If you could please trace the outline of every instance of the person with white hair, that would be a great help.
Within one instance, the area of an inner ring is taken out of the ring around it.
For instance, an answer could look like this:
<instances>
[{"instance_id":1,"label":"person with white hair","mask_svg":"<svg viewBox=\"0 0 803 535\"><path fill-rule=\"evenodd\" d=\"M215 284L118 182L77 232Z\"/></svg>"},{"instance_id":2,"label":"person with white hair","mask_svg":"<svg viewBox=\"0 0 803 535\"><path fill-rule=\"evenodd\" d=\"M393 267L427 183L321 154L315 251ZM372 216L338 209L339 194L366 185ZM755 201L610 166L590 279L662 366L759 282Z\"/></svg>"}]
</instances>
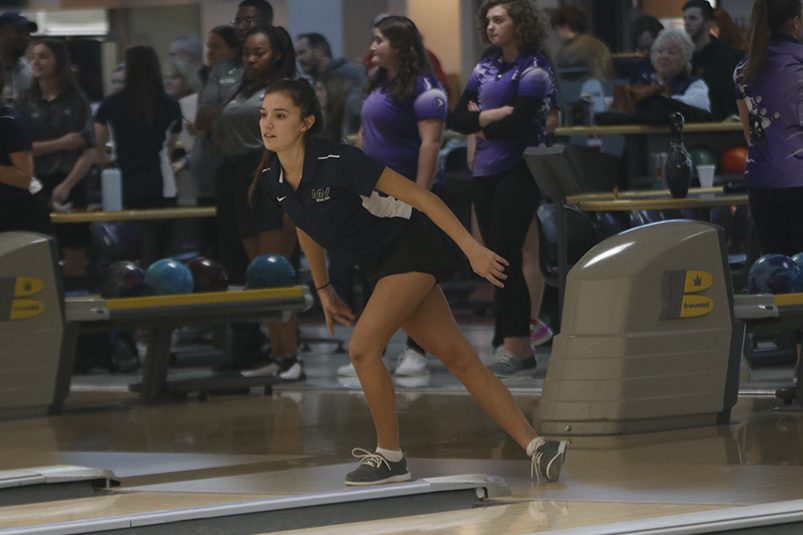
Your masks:
<instances>
[{"instance_id":1,"label":"person with white hair","mask_svg":"<svg viewBox=\"0 0 803 535\"><path fill-rule=\"evenodd\" d=\"M711 103L709 95L709 89L705 81L690 74L691 62L694 52L694 43L684 30L672 28L667 28L658 33L652 45L650 56L652 69L644 72L634 85L646 86L639 96L643 98L654 95L661 95L700 110L711 112Z\"/></svg>"}]
</instances>

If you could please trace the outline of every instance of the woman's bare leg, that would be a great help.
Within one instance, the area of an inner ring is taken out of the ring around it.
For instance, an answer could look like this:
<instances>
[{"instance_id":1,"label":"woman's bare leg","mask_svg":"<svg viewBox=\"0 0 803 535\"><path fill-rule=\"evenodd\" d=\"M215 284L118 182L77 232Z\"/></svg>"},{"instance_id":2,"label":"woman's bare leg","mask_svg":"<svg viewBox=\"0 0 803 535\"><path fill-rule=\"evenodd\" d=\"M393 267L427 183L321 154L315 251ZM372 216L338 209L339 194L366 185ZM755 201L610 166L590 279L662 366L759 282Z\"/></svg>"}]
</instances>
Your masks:
<instances>
[{"instance_id":1,"label":"woman's bare leg","mask_svg":"<svg viewBox=\"0 0 803 535\"><path fill-rule=\"evenodd\" d=\"M538 218L534 217L529 228L522 248L523 270L524 277L527 283L531 306L531 320L537 320L539 316L543 298L544 288L544 278L541 270L539 254L539 237Z\"/></svg>"},{"instance_id":2,"label":"woman's bare leg","mask_svg":"<svg viewBox=\"0 0 803 535\"><path fill-rule=\"evenodd\" d=\"M294 229L285 227L279 230L264 231L253 237L243 238L243 245L250 260L259 255L271 253L282 255L288 258L293 254L296 244L296 237ZM270 333L272 354L279 359L289 356L295 356L297 352L297 325L296 316L292 315L287 322L272 322L268 324Z\"/></svg>"},{"instance_id":3,"label":"woman's bare leg","mask_svg":"<svg viewBox=\"0 0 803 535\"><path fill-rule=\"evenodd\" d=\"M447 302L439 286L434 286L415 312L402 327L407 333L421 344L425 349L438 357L455 377L461 381L483 410L499 425L524 449L538 435L520 409L507 388L480 360L475 350L468 342L459 329Z\"/></svg>"},{"instance_id":4,"label":"woman's bare leg","mask_svg":"<svg viewBox=\"0 0 803 535\"><path fill-rule=\"evenodd\" d=\"M381 279L376 285L353 331L349 346L349 356L354 366L363 389L376 430L378 447L390 450L400 450L399 443L394 387L387 369L381 361L382 352L393 334L416 312L425 296L430 292L435 283L433 275L415 272L388 276Z\"/></svg>"}]
</instances>

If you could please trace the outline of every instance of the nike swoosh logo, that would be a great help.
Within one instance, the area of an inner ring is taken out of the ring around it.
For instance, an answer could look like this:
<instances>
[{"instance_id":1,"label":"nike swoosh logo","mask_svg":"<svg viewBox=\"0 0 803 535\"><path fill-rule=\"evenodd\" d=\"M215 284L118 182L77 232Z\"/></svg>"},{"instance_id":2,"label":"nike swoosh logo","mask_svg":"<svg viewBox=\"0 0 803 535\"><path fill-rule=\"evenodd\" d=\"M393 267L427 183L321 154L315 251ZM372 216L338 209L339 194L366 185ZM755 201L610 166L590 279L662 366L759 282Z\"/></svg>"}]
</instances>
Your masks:
<instances>
[{"instance_id":1,"label":"nike swoosh logo","mask_svg":"<svg viewBox=\"0 0 803 535\"><path fill-rule=\"evenodd\" d=\"M285 196L281 197L277 197L277 201L281 202L287 197Z\"/></svg>"}]
</instances>

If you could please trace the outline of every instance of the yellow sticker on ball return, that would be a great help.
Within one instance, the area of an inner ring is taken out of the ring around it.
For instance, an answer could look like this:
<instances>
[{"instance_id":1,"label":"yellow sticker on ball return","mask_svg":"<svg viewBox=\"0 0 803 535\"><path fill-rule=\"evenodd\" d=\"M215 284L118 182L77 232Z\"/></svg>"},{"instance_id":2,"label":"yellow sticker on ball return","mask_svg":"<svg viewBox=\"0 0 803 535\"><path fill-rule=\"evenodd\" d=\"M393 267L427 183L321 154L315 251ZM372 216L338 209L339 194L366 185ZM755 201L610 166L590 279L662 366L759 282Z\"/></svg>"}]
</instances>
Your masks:
<instances>
[{"instance_id":1,"label":"yellow sticker on ball return","mask_svg":"<svg viewBox=\"0 0 803 535\"><path fill-rule=\"evenodd\" d=\"M34 277L18 276L16 279L14 295L15 298L26 297L37 294L43 289L44 285L43 281Z\"/></svg>"},{"instance_id":2,"label":"yellow sticker on ball return","mask_svg":"<svg viewBox=\"0 0 803 535\"><path fill-rule=\"evenodd\" d=\"M713 277L709 272L694 270L686 270L684 293L696 293L708 289L713 283Z\"/></svg>"},{"instance_id":3,"label":"yellow sticker on ball return","mask_svg":"<svg viewBox=\"0 0 803 535\"><path fill-rule=\"evenodd\" d=\"M30 319L41 315L44 311L44 306L41 301L30 299L16 299L12 301L11 313L10 318L12 321Z\"/></svg>"},{"instance_id":4,"label":"yellow sticker on ball return","mask_svg":"<svg viewBox=\"0 0 803 535\"><path fill-rule=\"evenodd\" d=\"M680 318L686 318L702 316L711 312L714 307L714 303L712 299L706 296L692 295L684 295L681 303Z\"/></svg>"}]
</instances>

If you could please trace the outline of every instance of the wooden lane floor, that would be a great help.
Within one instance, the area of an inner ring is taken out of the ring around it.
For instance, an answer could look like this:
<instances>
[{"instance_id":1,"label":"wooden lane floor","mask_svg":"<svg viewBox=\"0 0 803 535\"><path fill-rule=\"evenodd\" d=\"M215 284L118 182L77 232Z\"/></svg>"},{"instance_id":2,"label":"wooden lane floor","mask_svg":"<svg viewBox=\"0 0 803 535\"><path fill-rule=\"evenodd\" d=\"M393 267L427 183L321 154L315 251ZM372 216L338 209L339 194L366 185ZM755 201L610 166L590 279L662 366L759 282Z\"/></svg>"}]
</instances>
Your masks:
<instances>
[{"instance_id":1,"label":"wooden lane floor","mask_svg":"<svg viewBox=\"0 0 803 535\"><path fill-rule=\"evenodd\" d=\"M1 527L121 514L240 501L325 488L337 489L350 466L348 451L353 446L370 444L371 434L362 397L352 392L281 392L267 398L256 396L159 406L128 405L106 410L75 410L54 417L2 423L4 468L66 463L99 465L114 471L122 478L122 488L100 498L0 508ZM529 465L517 448L493 426L464 394L403 394L399 398L402 433L414 476L423 477L463 473L494 473L510 483L514 498L500 502L506 508L463 518L457 525L474 533L516 533L692 512L801 498L803 474L803 419L800 415L771 411L774 401L746 397L737 404L732 425L621 437L574 438L561 483L541 485L529 480ZM430 532L456 533L453 513L428 515ZM527 395L517 397L522 406L537 416L537 403ZM382 531L393 532L393 521L387 520ZM396 529L409 529L403 522Z\"/></svg>"},{"instance_id":2,"label":"wooden lane floor","mask_svg":"<svg viewBox=\"0 0 803 535\"><path fill-rule=\"evenodd\" d=\"M213 398L207 403L191 402L145 405L123 391L72 391L63 414L42 418L0 422L0 469L59 464L78 464L111 469L122 481L122 486L96 499L85 499L0 508L0 529L46 522L237 502L322 489L342 489L342 477L354 465L349 454L351 447L371 447L373 436L365 404L358 389L326 387L322 376L331 372L345 357L320 353L306 357L308 373L317 387L285 385L268 397L258 395ZM616 437L574 437L561 483L542 485L529 480L529 464L515 444L481 413L470 398L456 388L401 389L398 400L403 445L415 478L468 473L490 473L503 477L511 487L513 498L497 501L498 506L409 518L333 526L315 531L333 533L520 533L598 525L610 522L637 521L803 498L803 415L772 410L781 403L766 397L742 397L734 409L731 425ZM538 417L538 395L520 388L516 400L535 421ZM446 384L440 369L434 369L432 384ZM488 328L483 326L472 340L485 340ZM388 350L391 355L403 344L403 337ZM537 385L543 376L542 370L532 382Z\"/></svg>"}]
</instances>

